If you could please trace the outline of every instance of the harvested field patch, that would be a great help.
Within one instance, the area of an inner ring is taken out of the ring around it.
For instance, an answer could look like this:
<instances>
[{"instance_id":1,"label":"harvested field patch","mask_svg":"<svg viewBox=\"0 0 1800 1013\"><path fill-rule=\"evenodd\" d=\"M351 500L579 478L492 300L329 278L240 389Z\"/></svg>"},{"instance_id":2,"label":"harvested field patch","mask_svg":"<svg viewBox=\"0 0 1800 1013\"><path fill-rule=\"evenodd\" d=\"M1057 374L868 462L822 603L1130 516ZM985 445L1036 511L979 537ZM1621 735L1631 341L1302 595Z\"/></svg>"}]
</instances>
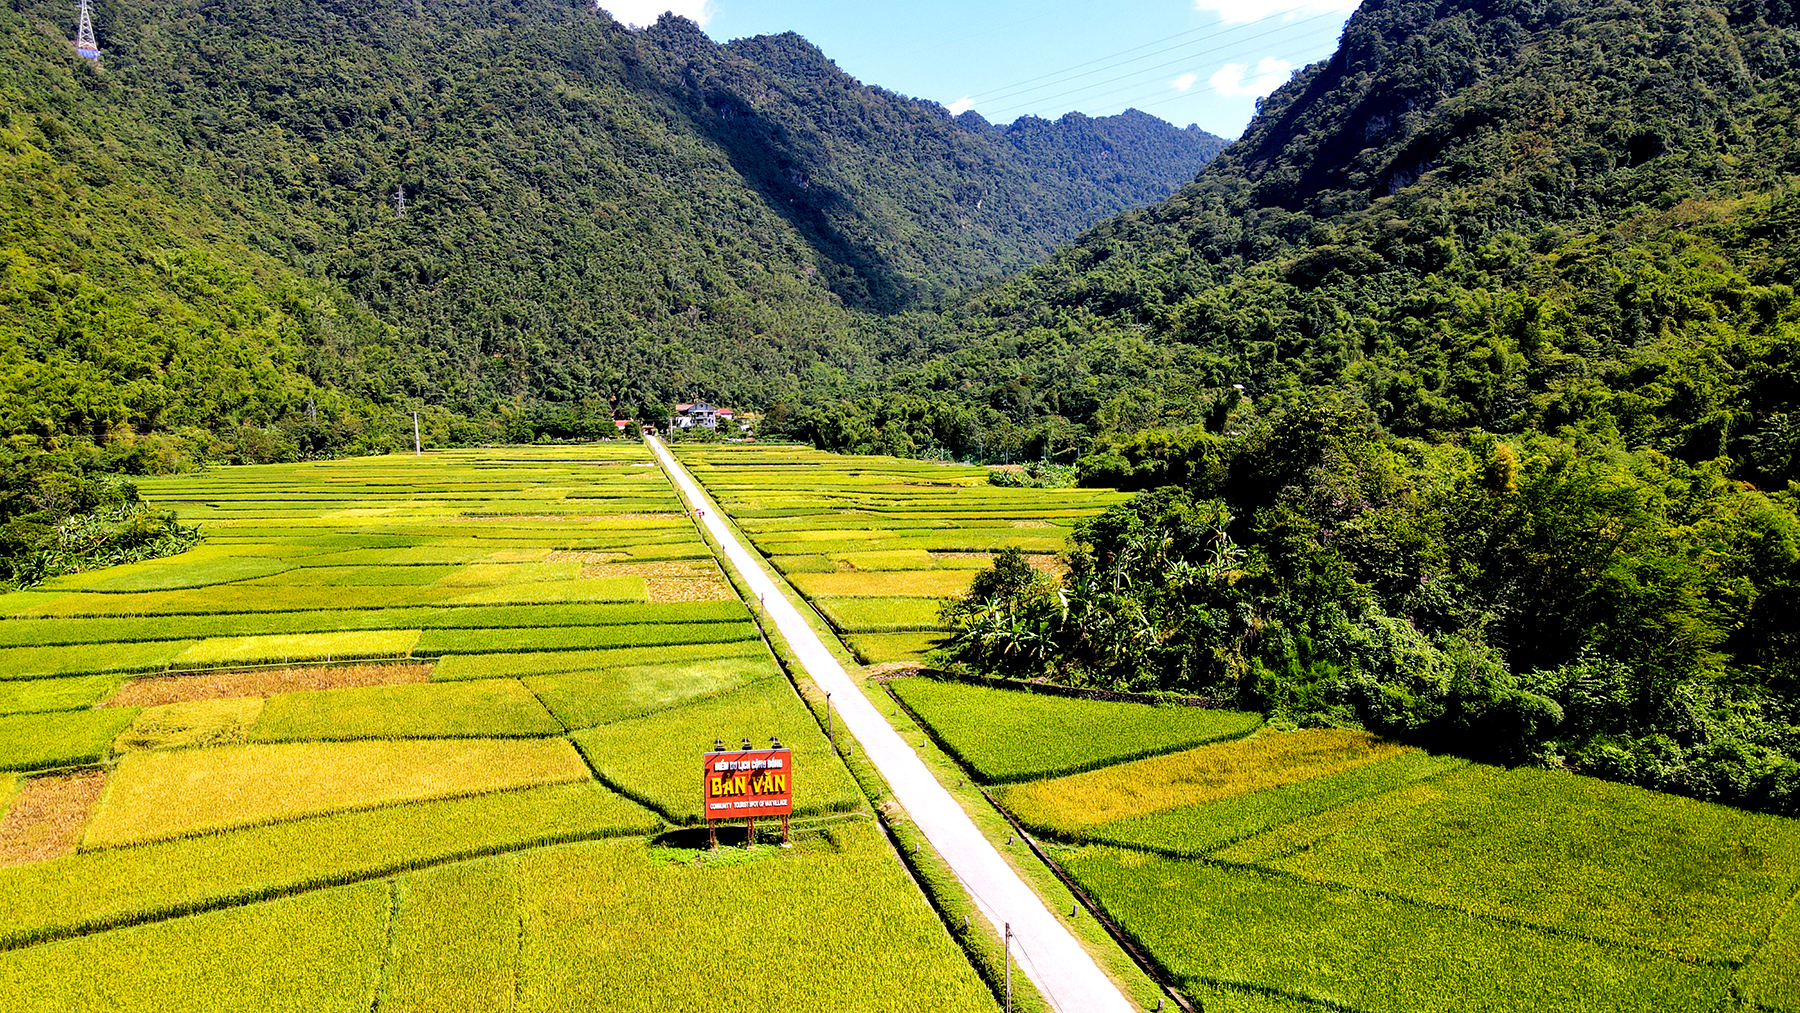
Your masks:
<instances>
[{"instance_id":1,"label":"harvested field patch","mask_svg":"<svg viewBox=\"0 0 1800 1013\"><path fill-rule=\"evenodd\" d=\"M984 781L1001 782L1050 777L1247 735L1263 723L1259 715L1235 711L1088 700L924 678L892 680L887 686L920 717L952 754Z\"/></svg>"},{"instance_id":2,"label":"harvested field patch","mask_svg":"<svg viewBox=\"0 0 1800 1013\"><path fill-rule=\"evenodd\" d=\"M462 681L298 692L271 697L248 737L260 742L389 738L429 738L559 735L565 729L517 679Z\"/></svg>"},{"instance_id":3,"label":"harvested field patch","mask_svg":"<svg viewBox=\"0 0 1800 1013\"><path fill-rule=\"evenodd\" d=\"M662 824L654 815L590 780L565 784L335 814L117 849L81 852L39 864L0 870L0 947L14 947L72 932L87 931L206 905L250 901L279 893L390 873L432 862L563 841L649 833Z\"/></svg>"},{"instance_id":4,"label":"harvested field patch","mask_svg":"<svg viewBox=\"0 0 1800 1013\"><path fill-rule=\"evenodd\" d=\"M1285 733L1268 731L1252 736L1055 779L1007 786L999 794L1002 802L1027 824L1073 835L1102 824L1247 794L1342 771L1398 754L1404 748L1357 730L1317 729Z\"/></svg>"},{"instance_id":5,"label":"harvested field patch","mask_svg":"<svg viewBox=\"0 0 1800 1013\"><path fill-rule=\"evenodd\" d=\"M173 703L246 697L266 697L292 692L425 682L431 677L434 665L427 663L326 665L141 678L127 682L106 702L105 706L139 706L150 707Z\"/></svg>"},{"instance_id":6,"label":"harvested field patch","mask_svg":"<svg viewBox=\"0 0 1800 1013\"><path fill-rule=\"evenodd\" d=\"M34 770L98 762L109 755L112 741L137 715L136 709L108 709L24 714L0 716L0 770Z\"/></svg>"},{"instance_id":7,"label":"harvested field patch","mask_svg":"<svg viewBox=\"0 0 1800 1013\"><path fill-rule=\"evenodd\" d=\"M88 770L68 774L46 775L27 779L0 821L0 867L47 860L73 851L105 787L106 773L100 770Z\"/></svg>"},{"instance_id":8,"label":"harvested field patch","mask_svg":"<svg viewBox=\"0 0 1800 1013\"><path fill-rule=\"evenodd\" d=\"M201 750L130 753L118 764L111 787L89 827L84 847L106 847L339 811L586 779L589 769L563 739L437 740L256 744Z\"/></svg>"},{"instance_id":9,"label":"harvested field patch","mask_svg":"<svg viewBox=\"0 0 1800 1013\"><path fill-rule=\"evenodd\" d=\"M133 750L191 748L240 744L246 741L248 731L263 709L264 701L257 697L213 699L163 705L143 710L129 728L114 739L114 748L121 752Z\"/></svg>"},{"instance_id":10,"label":"harvested field patch","mask_svg":"<svg viewBox=\"0 0 1800 1013\"><path fill-rule=\"evenodd\" d=\"M681 559L647 562L591 564L582 571L581 575L584 579L629 576L676 579L699 579L719 576L718 565L710 558L705 559Z\"/></svg>"},{"instance_id":11,"label":"harvested field patch","mask_svg":"<svg viewBox=\"0 0 1800 1013\"><path fill-rule=\"evenodd\" d=\"M119 683L119 676L105 675L65 678L49 678L0 682L0 715L22 713L83 709L91 706Z\"/></svg>"},{"instance_id":12,"label":"harvested field patch","mask_svg":"<svg viewBox=\"0 0 1800 1013\"><path fill-rule=\"evenodd\" d=\"M162 1013L367 1013L369 995L379 979L390 893L387 884L360 884L0 953L0 988L8 1013L112 1013L123 1010L153 1010Z\"/></svg>"},{"instance_id":13,"label":"harvested field patch","mask_svg":"<svg viewBox=\"0 0 1800 1013\"><path fill-rule=\"evenodd\" d=\"M697 579L645 578L647 599L653 603L724 601L735 601L739 598L729 583L715 572L714 576Z\"/></svg>"}]
</instances>

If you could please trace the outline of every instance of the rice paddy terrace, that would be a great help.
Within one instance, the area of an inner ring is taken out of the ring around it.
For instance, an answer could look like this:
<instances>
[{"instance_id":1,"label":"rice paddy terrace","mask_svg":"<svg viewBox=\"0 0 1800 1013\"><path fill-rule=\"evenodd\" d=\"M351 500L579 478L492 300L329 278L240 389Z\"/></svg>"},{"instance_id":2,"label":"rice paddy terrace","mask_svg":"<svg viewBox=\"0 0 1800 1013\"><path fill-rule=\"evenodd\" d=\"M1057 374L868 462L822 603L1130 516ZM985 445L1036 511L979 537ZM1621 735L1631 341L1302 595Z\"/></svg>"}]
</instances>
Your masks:
<instances>
[{"instance_id":1,"label":"rice paddy terrace","mask_svg":"<svg viewBox=\"0 0 1800 1013\"><path fill-rule=\"evenodd\" d=\"M861 790L785 677L741 602L641 446L432 455L234 469L143 484L146 495L204 527L206 542L177 557L71 576L0 598L0 1010L317 1010L578 1009L724 1009L994 1009L994 998L886 843ZM776 735L796 752L796 846L704 854L676 829L698 821L694 761L712 740Z\"/></svg>"},{"instance_id":2,"label":"rice paddy terrace","mask_svg":"<svg viewBox=\"0 0 1800 1013\"><path fill-rule=\"evenodd\" d=\"M1010 690L908 677L888 683L895 695L1044 845L1049 856L1182 992L1210 1011L1800 1010L1799 823L1553 771L1495 768L1406 748L1351 730L1277 731L1226 712L1064 699Z\"/></svg>"},{"instance_id":3,"label":"rice paddy terrace","mask_svg":"<svg viewBox=\"0 0 1800 1013\"><path fill-rule=\"evenodd\" d=\"M963 593L976 572L987 567L994 551L1017 547L1045 569L1055 569L1073 524L1127 498L1111 490L1003 488L987 484L987 469L891 458L845 456L789 447L679 446L678 456L792 586L807 597L865 665L918 659L941 639L939 599Z\"/></svg>"},{"instance_id":4,"label":"rice paddy terrace","mask_svg":"<svg viewBox=\"0 0 1800 1013\"><path fill-rule=\"evenodd\" d=\"M204 529L204 544L178 557L71 576L0 598L0 1010L994 1010L999 943L968 927L955 882L926 861L862 756L826 742L818 687L786 676L743 601L643 447L510 449L227 470L144 483L146 495ZM916 677L866 681L863 688L981 828L1146 1009L1158 995L988 801L1003 807L1166 982L1208 1011L1710 1010L1800 1013L1800 824L1544 770L1490 768L1341 730L1280 731L1243 712L1081 700ZM937 599L959 591L997 548L1019 547L1050 568L1071 524L1123 498L1107 491L992 488L980 469L769 447L682 446L678 453L756 546L866 662L920 658L938 636ZM692 761L712 740L775 735L796 750L796 845L703 853ZM881 822L925 885L910 879ZM1049 1009L1028 992L1020 1010Z\"/></svg>"}]
</instances>

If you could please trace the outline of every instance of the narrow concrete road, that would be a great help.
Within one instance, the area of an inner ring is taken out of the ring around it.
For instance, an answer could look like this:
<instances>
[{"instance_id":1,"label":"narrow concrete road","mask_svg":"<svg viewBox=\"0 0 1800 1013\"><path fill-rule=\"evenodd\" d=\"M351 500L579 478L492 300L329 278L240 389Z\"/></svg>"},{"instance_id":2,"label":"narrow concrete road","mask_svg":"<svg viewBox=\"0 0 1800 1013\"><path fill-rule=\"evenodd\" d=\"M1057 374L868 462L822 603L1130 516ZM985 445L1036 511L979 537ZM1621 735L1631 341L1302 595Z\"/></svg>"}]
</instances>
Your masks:
<instances>
[{"instance_id":1,"label":"narrow concrete road","mask_svg":"<svg viewBox=\"0 0 1800 1013\"><path fill-rule=\"evenodd\" d=\"M1061 1013L1133 1013L1136 1008L1109 979L1063 923L1007 863L906 742L878 712L786 597L717 514L717 507L656 437L645 439L666 472L696 508L705 511L705 526L758 596L810 677L831 696L835 711L892 788L895 797L963 883L980 910L999 932L1007 922L1013 927L1014 961Z\"/></svg>"}]
</instances>

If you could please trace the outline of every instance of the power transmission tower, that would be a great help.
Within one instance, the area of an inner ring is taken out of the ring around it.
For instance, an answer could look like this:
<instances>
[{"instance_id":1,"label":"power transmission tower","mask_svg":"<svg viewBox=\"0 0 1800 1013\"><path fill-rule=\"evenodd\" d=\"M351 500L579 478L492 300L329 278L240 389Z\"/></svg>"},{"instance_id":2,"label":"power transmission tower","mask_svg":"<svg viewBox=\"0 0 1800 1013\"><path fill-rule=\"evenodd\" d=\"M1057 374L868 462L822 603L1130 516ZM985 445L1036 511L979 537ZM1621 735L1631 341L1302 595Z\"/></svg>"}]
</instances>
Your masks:
<instances>
[{"instance_id":1,"label":"power transmission tower","mask_svg":"<svg viewBox=\"0 0 1800 1013\"><path fill-rule=\"evenodd\" d=\"M397 212L398 217L404 217L406 210L406 204L403 185L397 185L395 197Z\"/></svg>"},{"instance_id":2,"label":"power transmission tower","mask_svg":"<svg viewBox=\"0 0 1800 1013\"><path fill-rule=\"evenodd\" d=\"M74 45L78 54L96 63L100 61L101 53L95 35L92 23L89 0L81 0L77 34Z\"/></svg>"}]
</instances>

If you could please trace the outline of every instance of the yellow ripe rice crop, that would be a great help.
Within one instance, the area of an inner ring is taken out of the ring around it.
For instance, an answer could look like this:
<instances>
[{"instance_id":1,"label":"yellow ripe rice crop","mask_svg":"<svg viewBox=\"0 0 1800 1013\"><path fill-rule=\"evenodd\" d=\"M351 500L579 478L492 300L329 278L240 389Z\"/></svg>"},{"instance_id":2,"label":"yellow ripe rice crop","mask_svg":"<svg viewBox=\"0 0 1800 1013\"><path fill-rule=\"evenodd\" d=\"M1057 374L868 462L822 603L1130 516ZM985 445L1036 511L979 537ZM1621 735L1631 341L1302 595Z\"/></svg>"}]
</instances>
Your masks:
<instances>
[{"instance_id":1,"label":"yellow ripe rice crop","mask_svg":"<svg viewBox=\"0 0 1800 1013\"><path fill-rule=\"evenodd\" d=\"M85 848L106 847L332 812L585 779L589 770L565 739L468 739L257 744L209 749L131 753L122 760L84 841Z\"/></svg>"},{"instance_id":2,"label":"yellow ripe rice crop","mask_svg":"<svg viewBox=\"0 0 1800 1013\"><path fill-rule=\"evenodd\" d=\"M1293 732L1265 731L1249 737L1050 780L1009 786L1001 791L1001 800L1025 822L1077 831L1110 822L1218 800L1314 778L1396 755L1405 747L1383 741L1364 731L1318 729Z\"/></svg>"},{"instance_id":3,"label":"yellow ripe rice crop","mask_svg":"<svg viewBox=\"0 0 1800 1013\"><path fill-rule=\"evenodd\" d=\"M973 577L973 571L953 570L919 570L921 571L871 572L842 571L831 573L796 573L789 577L791 583L809 596L867 597L906 597L935 598L957 596L966 591Z\"/></svg>"},{"instance_id":4,"label":"yellow ripe rice crop","mask_svg":"<svg viewBox=\"0 0 1800 1013\"><path fill-rule=\"evenodd\" d=\"M241 744L263 708L264 702L260 697L213 699L173 703L144 709L127 729L114 740L114 749L120 752L135 750L187 748Z\"/></svg>"},{"instance_id":5,"label":"yellow ripe rice crop","mask_svg":"<svg viewBox=\"0 0 1800 1013\"><path fill-rule=\"evenodd\" d=\"M206 667L311 660L397 657L408 655L422 632L414 629L211 638L192 645L173 659L172 667Z\"/></svg>"}]
</instances>

